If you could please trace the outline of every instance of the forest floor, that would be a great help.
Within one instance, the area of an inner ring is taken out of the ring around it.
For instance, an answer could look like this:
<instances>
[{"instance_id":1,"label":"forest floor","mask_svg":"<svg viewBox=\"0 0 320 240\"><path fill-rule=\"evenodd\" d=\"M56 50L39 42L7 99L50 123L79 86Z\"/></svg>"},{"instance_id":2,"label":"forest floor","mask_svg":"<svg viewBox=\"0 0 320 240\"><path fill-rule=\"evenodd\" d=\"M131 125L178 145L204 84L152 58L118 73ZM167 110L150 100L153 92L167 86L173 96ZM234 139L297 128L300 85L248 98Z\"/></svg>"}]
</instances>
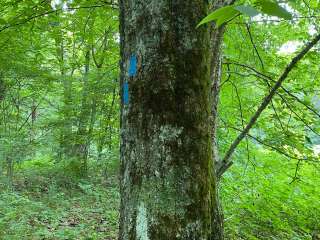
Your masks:
<instances>
[{"instance_id":1,"label":"forest floor","mask_svg":"<svg viewBox=\"0 0 320 240\"><path fill-rule=\"evenodd\" d=\"M73 179L50 169L41 167L30 167L26 170L18 171L15 175L11 189L5 186L5 180L0 181L0 240L53 240L58 239L109 240L116 239L118 227L118 217L119 195L116 175L110 176L106 179L99 176L90 177L86 180L76 181Z\"/></svg>"},{"instance_id":2,"label":"forest floor","mask_svg":"<svg viewBox=\"0 0 320 240\"><path fill-rule=\"evenodd\" d=\"M107 166L92 160L88 178L79 181L79 178L71 177L70 170L66 170L65 166L56 164L48 160L40 159L33 161L26 161L21 164L17 165L11 187L9 189L6 177L0 177L0 240L112 240L117 239L119 214L118 161L109 161ZM221 183L221 197L224 210L226 240L311 240L315 232L320 233L320 169L312 165L305 164L300 169L300 178L293 181L296 166L295 162L279 158L270 152L262 153L256 152L261 162L253 166L244 167L245 163L239 162L223 179Z\"/></svg>"}]
</instances>

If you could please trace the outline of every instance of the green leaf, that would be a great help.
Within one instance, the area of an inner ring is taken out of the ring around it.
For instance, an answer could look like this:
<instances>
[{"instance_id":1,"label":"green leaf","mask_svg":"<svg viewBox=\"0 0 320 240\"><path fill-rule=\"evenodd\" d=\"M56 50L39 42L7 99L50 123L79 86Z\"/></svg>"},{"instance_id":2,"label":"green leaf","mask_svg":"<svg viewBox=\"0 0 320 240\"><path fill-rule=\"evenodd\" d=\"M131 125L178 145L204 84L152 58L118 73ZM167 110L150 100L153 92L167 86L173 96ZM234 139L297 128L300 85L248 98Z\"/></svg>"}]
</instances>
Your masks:
<instances>
[{"instance_id":1,"label":"green leaf","mask_svg":"<svg viewBox=\"0 0 320 240\"><path fill-rule=\"evenodd\" d=\"M200 22L197 26L197 28L202 25L209 22L214 21L216 22L217 26L221 26L224 23L230 20L238 14L239 14L239 11L235 10L232 6L227 6L218 9L211 13Z\"/></svg>"},{"instance_id":2,"label":"green leaf","mask_svg":"<svg viewBox=\"0 0 320 240\"><path fill-rule=\"evenodd\" d=\"M258 4L261 8L261 11L266 14L269 15L274 16L285 19L290 20L292 19L292 15L285 9L276 3L269 0L261 0L263 1L259 1Z\"/></svg>"},{"instance_id":3,"label":"green leaf","mask_svg":"<svg viewBox=\"0 0 320 240\"><path fill-rule=\"evenodd\" d=\"M234 9L245 15L250 16L248 17L253 17L259 14L260 14L260 12L251 6L245 5L238 5L240 6L235 6Z\"/></svg>"},{"instance_id":4,"label":"green leaf","mask_svg":"<svg viewBox=\"0 0 320 240\"><path fill-rule=\"evenodd\" d=\"M6 25L7 23L7 21L3 20L5 19L0 18L0 24L2 25Z\"/></svg>"}]
</instances>

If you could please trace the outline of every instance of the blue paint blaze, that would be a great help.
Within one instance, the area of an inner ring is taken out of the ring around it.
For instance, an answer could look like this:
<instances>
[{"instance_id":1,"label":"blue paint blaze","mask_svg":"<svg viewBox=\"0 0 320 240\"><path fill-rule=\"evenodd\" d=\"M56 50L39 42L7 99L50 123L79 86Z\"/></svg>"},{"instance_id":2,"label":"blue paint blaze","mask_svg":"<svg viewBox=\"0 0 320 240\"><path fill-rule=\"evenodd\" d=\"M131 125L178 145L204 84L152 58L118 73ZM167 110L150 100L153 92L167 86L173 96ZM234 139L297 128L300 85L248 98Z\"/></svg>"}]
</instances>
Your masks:
<instances>
[{"instance_id":1,"label":"blue paint blaze","mask_svg":"<svg viewBox=\"0 0 320 240\"><path fill-rule=\"evenodd\" d=\"M128 105L129 103L129 86L128 82L125 82L123 85L123 103L124 105Z\"/></svg>"},{"instance_id":2,"label":"blue paint blaze","mask_svg":"<svg viewBox=\"0 0 320 240\"><path fill-rule=\"evenodd\" d=\"M129 77L133 77L136 76L137 72L137 59L136 55L132 55L130 59L129 70Z\"/></svg>"}]
</instances>

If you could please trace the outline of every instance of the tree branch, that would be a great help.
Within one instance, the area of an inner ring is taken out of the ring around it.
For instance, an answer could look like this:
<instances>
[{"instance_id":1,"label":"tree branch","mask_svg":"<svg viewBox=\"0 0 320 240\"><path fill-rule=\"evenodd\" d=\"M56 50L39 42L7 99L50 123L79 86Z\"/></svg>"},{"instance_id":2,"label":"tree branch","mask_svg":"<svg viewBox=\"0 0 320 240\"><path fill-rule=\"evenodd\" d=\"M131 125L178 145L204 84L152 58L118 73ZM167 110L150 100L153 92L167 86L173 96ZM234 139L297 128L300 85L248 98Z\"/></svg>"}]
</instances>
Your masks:
<instances>
[{"instance_id":1,"label":"tree branch","mask_svg":"<svg viewBox=\"0 0 320 240\"><path fill-rule=\"evenodd\" d=\"M300 158L296 156L291 155L283 150L264 141L259 138L256 137L248 133L247 136L257 142L261 145L271 149L272 150L288 158L297 160L302 161L308 161L308 160L304 158ZM228 125L228 127L235 130L239 132L242 132L242 130L233 126Z\"/></svg>"},{"instance_id":2,"label":"tree branch","mask_svg":"<svg viewBox=\"0 0 320 240\"><path fill-rule=\"evenodd\" d=\"M253 37L251 33L250 27L247 23L245 24L250 40L250 41L254 49L254 50L256 53L262 68L263 70L264 68L264 64L262 59L257 48L256 44L254 42Z\"/></svg>"},{"instance_id":3,"label":"tree branch","mask_svg":"<svg viewBox=\"0 0 320 240\"><path fill-rule=\"evenodd\" d=\"M12 27L23 25L35 19L43 17L48 15L51 14L63 11L63 9L61 8L59 9L51 10L40 13L33 15L29 16L25 19L22 21L15 23L10 24L10 23L0 28L0 32L2 32ZM83 9L88 9L99 8L104 7L109 5L110 7L116 6L110 3L104 2L104 4L100 5L83 6L75 7L70 7L66 8L67 11Z\"/></svg>"},{"instance_id":4,"label":"tree branch","mask_svg":"<svg viewBox=\"0 0 320 240\"><path fill-rule=\"evenodd\" d=\"M301 52L296 55L287 66L284 71L270 91L268 95L266 96L257 110L250 120L246 127L238 136L231 145L224 157L222 161L218 167L217 172L218 177L220 177L231 167L233 163L230 159L236 148L249 132L256 122L261 114L266 108L269 104L279 88L280 88L283 82L287 77L288 75L296 65L310 50L313 47L320 41L320 34L319 34L301 50Z\"/></svg>"},{"instance_id":5,"label":"tree branch","mask_svg":"<svg viewBox=\"0 0 320 240\"><path fill-rule=\"evenodd\" d=\"M266 81L267 80L269 80L275 82L275 80L271 77L263 73L248 65L243 64L235 62L231 62L229 61L222 64L230 65L230 64L242 67L250 70L254 72L256 74L250 74L247 76L251 75L256 76L254 77L260 78ZM287 89L285 87L281 86L281 90L282 90L288 95L301 104L318 117L320 118L320 114L313 108L305 102L298 97L292 93ZM269 87L269 83L267 81L267 83ZM280 95L279 92L278 95ZM235 73L238 74L240 73Z\"/></svg>"}]
</instances>

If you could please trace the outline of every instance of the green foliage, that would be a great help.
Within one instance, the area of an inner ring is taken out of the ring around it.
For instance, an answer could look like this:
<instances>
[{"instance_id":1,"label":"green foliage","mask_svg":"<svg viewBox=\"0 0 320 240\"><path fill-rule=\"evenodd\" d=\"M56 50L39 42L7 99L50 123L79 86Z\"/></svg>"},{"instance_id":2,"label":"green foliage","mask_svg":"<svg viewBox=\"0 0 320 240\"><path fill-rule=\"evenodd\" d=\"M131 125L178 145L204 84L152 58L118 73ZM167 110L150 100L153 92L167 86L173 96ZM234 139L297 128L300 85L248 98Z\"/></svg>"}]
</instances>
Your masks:
<instances>
[{"instance_id":1,"label":"green foliage","mask_svg":"<svg viewBox=\"0 0 320 240\"><path fill-rule=\"evenodd\" d=\"M238 12L234 7L230 6L225 6L227 7L223 7L216 10L203 19L197 26L198 27L206 23L213 21L215 21L217 26L221 26L224 23L232 19L239 14L239 10Z\"/></svg>"},{"instance_id":2,"label":"green foliage","mask_svg":"<svg viewBox=\"0 0 320 240\"><path fill-rule=\"evenodd\" d=\"M320 211L318 198L320 191L318 187L320 183L319 170L314 168L314 166L306 163L300 165L298 179L295 175L297 165L295 161L290 161L271 152L258 149L251 152L252 162L245 163L246 160L226 176L222 183L221 187L224 203L226 219L226 226L228 239L311 239L312 232L320 229L318 218ZM253 159L260 160L257 162Z\"/></svg>"},{"instance_id":3,"label":"green foliage","mask_svg":"<svg viewBox=\"0 0 320 240\"><path fill-rule=\"evenodd\" d=\"M118 189L119 149L119 56L118 10L116 5L109 4L105 1L85 0L63 1L54 10L49 2L36 0L16 1L0 0L0 232L0 240L44 239L115 239L117 234L119 195ZM221 191L225 213L227 239L311 239L311 233L319 230L319 155L313 150L320 147L320 134L319 115L320 111L319 46L316 46L296 67L250 133L237 150L234 158L235 164L221 182ZM213 21L219 26L228 23L224 37L218 131L218 146L222 156L253 114L274 82L298 49L290 50L294 45L301 46L319 30L320 4L319 0L278 2L261 0L257 1L240 1L233 5L218 9L202 20L198 26ZM63 9L63 3L67 4L68 9ZM289 50L281 50L289 44Z\"/></svg>"},{"instance_id":4,"label":"green foliage","mask_svg":"<svg viewBox=\"0 0 320 240\"><path fill-rule=\"evenodd\" d=\"M18 163L44 155L50 155L54 162L59 162L66 167L65 171L77 176L85 176L88 163L92 159L98 158L106 149L117 145L118 112L118 79L119 43L117 37L118 27L117 10L108 5L96 5L95 1L62 1L54 9L49 2L30 1L19 2L12 1L1 2L1 17L4 21L0 25L0 44L3 49L0 59L0 109L1 113L0 128L0 159L9 159L14 165Z\"/></svg>"},{"instance_id":5,"label":"green foliage","mask_svg":"<svg viewBox=\"0 0 320 240\"><path fill-rule=\"evenodd\" d=\"M290 20L292 19L292 15L285 9L275 2L273 2L269 0L259 0L257 3L257 4L260 8L261 12L271 16L274 16L285 19Z\"/></svg>"},{"instance_id":6,"label":"green foliage","mask_svg":"<svg viewBox=\"0 0 320 240\"><path fill-rule=\"evenodd\" d=\"M266 14L270 16L274 16L288 20L292 20L292 15L288 11L282 7L277 3L270 0L258 0L253 4L257 6L258 10L254 7L249 5L242 5L228 6L222 7L216 10L211 13L200 22L197 26L198 27L206 23L210 22L215 21L217 27L230 21L241 14L251 17L253 17L261 13Z\"/></svg>"},{"instance_id":7,"label":"green foliage","mask_svg":"<svg viewBox=\"0 0 320 240\"><path fill-rule=\"evenodd\" d=\"M250 17L253 17L259 14L259 13L254 7L247 5L238 5L240 6L235 6L234 9L239 11L241 13L246 15Z\"/></svg>"},{"instance_id":8,"label":"green foliage","mask_svg":"<svg viewBox=\"0 0 320 240\"><path fill-rule=\"evenodd\" d=\"M227 172L221 184L221 191L225 213L227 239L311 239L312 233L319 231L319 206L318 202L319 190L319 155L313 151L319 142L318 104L319 78L317 65L315 61L319 61L319 47L315 47L289 76L269 107L262 115L247 139L238 148L234 157L235 164L232 168L231 172ZM278 51L288 44L291 48L295 41L302 44L308 41L314 33L309 32L310 27L313 23L312 17L307 13L319 15L319 8L313 7L307 8L303 3L296 1L287 3L303 16L310 16L305 19L293 19L293 24L286 21L265 17L254 19L244 25L242 21L236 24L232 22L227 26L224 42L223 76L220 103L219 122L219 148L222 156L253 114L273 84L272 80L263 79L262 75L268 76L274 80L281 74L287 64L300 48L293 51Z\"/></svg>"},{"instance_id":9,"label":"green foliage","mask_svg":"<svg viewBox=\"0 0 320 240\"><path fill-rule=\"evenodd\" d=\"M26 165L25 163L22 169L18 171L14 183L14 191L0 190L0 234L2 240L35 239L91 239L95 240L102 239L115 239L117 234L119 195L117 185L117 178L114 174L109 176L109 183L107 188L103 178L99 178L96 170L94 177L87 180L79 182L75 179L61 175L60 169L55 166L42 164L40 169L37 161L31 161ZM65 178L64 182L60 181Z\"/></svg>"}]
</instances>

